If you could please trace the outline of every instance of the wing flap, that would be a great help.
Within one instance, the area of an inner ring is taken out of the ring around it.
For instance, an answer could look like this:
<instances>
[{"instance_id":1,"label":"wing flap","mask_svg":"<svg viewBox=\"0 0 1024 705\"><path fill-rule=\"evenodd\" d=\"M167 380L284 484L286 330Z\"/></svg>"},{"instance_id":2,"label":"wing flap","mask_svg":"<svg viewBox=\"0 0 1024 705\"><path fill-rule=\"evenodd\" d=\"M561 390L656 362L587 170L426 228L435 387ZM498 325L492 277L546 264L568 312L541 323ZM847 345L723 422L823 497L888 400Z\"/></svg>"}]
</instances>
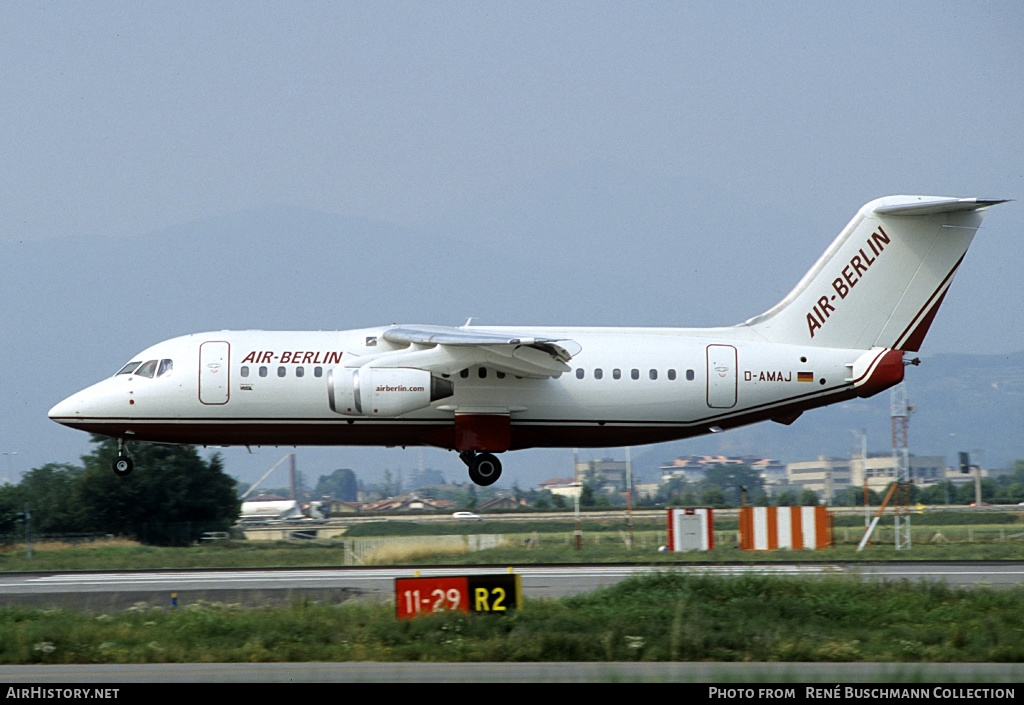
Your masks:
<instances>
[{"instance_id":1,"label":"wing flap","mask_svg":"<svg viewBox=\"0 0 1024 705\"><path fill-rule=\"evenodd\" d=\"M455 374L472 366L485 366L507 374L540 379L559 376L570 369L567 363L581 348L575 341L483 330L436 326L415 326L406 325L389 328L381 334L381 338L392 345L403 346L395 350L376 352L370 355L347 357L345 367L414 367L442 374Z\"/></svg>"},{"instance_id":2,"label":"wing flap","mask_svg":"<svg viewBox=\"0 0 1024 705\"><path fill-rule=\"evenodd\" d=\"M443 345L466 346L503 344L516 345L532 345L538 342L554 342L544 339L462 328L423 325L421 326L397 326L385 330L381 336L387 341L395 344Z\"/></svg>"}]
</instances>

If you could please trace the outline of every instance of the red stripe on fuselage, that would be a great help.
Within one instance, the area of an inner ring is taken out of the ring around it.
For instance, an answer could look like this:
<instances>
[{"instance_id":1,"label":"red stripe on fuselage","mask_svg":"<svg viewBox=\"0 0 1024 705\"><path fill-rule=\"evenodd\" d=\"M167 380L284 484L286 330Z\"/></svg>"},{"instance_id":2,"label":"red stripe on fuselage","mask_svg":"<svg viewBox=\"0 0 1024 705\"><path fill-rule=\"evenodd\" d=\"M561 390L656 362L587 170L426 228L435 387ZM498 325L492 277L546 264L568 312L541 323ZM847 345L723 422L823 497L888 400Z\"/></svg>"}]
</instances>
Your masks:
<instances>
[{"instance_id":1,"label":"red stripe on fuselage","mask_svg":"<svg viewBox=\"0 0 1024 705\"><path fill-rule=\"evenodd\" d=\"M92 433L141 441L182 444L238 446L242 445L387 446L431 446L449 449L457 448L455 419L432 421L397 419L308 420L286 419L243 420L167 419L142 421L135 419L54 419L71 427ZM547 420L511 421L508 450L519 450L534 447L607 447L656 443L682 439L707 434L712 426L731 428L769 419L778 415L855 397L857 392L845 384L842 391L828 395L828 403L821 399L771 406L689 422Z\"/></svg>"}]
</instances>

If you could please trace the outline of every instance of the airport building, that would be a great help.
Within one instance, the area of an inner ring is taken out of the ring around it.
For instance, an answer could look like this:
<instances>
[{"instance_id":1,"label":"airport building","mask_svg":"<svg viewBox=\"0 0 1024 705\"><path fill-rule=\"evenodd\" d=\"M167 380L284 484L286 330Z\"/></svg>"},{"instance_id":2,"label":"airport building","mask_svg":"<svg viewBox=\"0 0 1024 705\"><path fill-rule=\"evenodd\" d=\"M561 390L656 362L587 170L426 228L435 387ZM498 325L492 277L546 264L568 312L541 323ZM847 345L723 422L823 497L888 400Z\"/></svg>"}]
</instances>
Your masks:
<instances>
[{"instance_id":1,"label":"airport building","mask_svg":"<svg viewBox=\"0 0 1024 705\"><path fill-rule=\"evenodd\" d=\"M774 496L779 490L787 486L787 466L779 461L755 456L742 456L705 455L701 456L682 456L659 468L662 484L678 478L692 484L696 484L704 481L708 470L718 465L746 465L759 474L763 481L765 492L770 496Z\"/></svg>"},{"instance_id":2,"label":"airport building","mask_svg":"<svg viewBox=\"0 0 1024 705\"><path fill-rule=\"evenodd\" d=\"M787 478L790 488L800 491L806 489L817 492L822 498L830 497L836 492L851 486L860 488L867 484L868 489L881 493L895 480L895 463L892 453L869 453L865 459L860 453L848 458L821 456L815 460L794 462L786 464ZM911 478L916 485L924 487L946 480L945 458L941 456L913 456L909 457Z\"/></svg>"},{"instance_id":3,"label":"airport building","mask_svg":"<svg viewBox=\"0 0 1024 705\"><path fill-rule=\"evenodd\" d=\"M597 483L610 485L623 489L626 485L627 465L626 461L605 458L589 461L576 463L575 470L581 482L586 482L591 475Z\"/></svg>"},{"instance_id":4,"label":"airport building","mask_svg":"<svg viewBox=\"0 0 1024 705\"><path fill-rule=\"evenodd\" d=\"M788 488L798 493L804 490L809 490L815 492L823 499L832 497L834 493L851 485L851 460L826 456L819 456L816 460L795 462L786 464L787 484Z\"/></svg>"},{"instance_id":5,"label":"airport building","mask_svg":"<svg viewBox=\"0 0 1024 705\"><path fill-rule=\"evenodd\" d=\"M745 464L757 472L764 482L764 489L769 496L775 496L785 488L798 492L807 489L815 492L822 498L831 497L837 492L852 486L860 488L867 482L868 488L877 492L883 492L896 475L892 453L869 453L866 458L857 453L848 458L821 456L813 460L785 463L756 456L743 456L735 457L716 455L679 457L659 468L662 484L678 477L693 485L705 481L708 469L718 465L734 465ZM944 456L909 456L911 476L915 484L924 487L949 479L959 483L966 477L947 468Z\"/></svg>"}]
</instances>

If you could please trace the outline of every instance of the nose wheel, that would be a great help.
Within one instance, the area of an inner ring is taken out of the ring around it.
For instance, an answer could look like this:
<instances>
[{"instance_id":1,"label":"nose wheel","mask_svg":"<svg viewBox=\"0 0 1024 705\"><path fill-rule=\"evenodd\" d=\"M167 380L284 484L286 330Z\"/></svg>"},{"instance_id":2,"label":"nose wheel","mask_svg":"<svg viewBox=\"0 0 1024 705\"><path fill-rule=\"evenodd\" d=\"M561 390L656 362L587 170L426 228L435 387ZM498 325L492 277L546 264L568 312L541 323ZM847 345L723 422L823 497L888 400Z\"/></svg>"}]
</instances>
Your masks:
<instances>
[{"instance_id":1,"label":"nose wheel","mask_svg":"<svg viewBox=\"0 0 1024 705\"><path fill-rule=\"evenodd\" d=\"M474 451L463 451L459 457L467 464L471 481L480 486L489 486L500 478L502 467L500 462L496 456L490 453L478 453Z\"/></svg>"},{"instance_id":2,"label":"nose wheel","mask_svg":"<svg viewBox=\"0 0 1024 705\"><path fill-rule=\"evenodd\" d=\"M129 475L133 469L133 463L125 448L125 444L123 439L118 439L118 456L113 460L112 469L115 475L122 477Z\"/></svg>"}]
</instances>

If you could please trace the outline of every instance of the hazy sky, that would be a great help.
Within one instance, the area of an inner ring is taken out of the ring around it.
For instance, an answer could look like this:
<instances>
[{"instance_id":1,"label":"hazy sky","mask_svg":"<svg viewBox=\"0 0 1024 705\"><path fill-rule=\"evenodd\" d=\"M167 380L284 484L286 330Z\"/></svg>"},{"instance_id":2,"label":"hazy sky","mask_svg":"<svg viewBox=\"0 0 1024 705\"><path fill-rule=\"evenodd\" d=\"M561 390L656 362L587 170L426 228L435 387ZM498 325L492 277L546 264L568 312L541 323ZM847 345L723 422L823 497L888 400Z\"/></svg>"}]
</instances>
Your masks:
<instances>
[{"instance_id":1,"label":"hazy sky","mask_svg":"<svg viewBox=\"0 0 1024 705\"><path fill-rule=\"evenodd\" d=\"M702 188L677 194L697 214L740 211L753 235L713 246L764 252L764 268L776 267L787 236L756 220L763 206L831 227L820 249L864 202L883 195L905 193L1019 199L991 211L949 298L954 323L985 333L953 346L961 350L1024 350L1024 327L1006 325L1022 313L1024 237L1024 60L1024 6L1019 2L735 2L474 2L7 2L0 13L0 244L101 235L132 237L188 222L279 204L415 227L565 169L577 174L607 163L669 184L701 182ZM31 359L32 334L6 326L3 354ZM103 364L113 368L133 351L113 349ZM30 297L4 306L30 307ZM580 248L581 266L593 254Z\"/></svg>"},{"instance_id":2,"label":"hazy sky","mask_svg":"<svg viewBox=\"0 0 1024 705\"><path fill-rule=\"evenodd\" d=\"M1020 124L1024 106L1024 7L1018 2L749 3L227 2L97 2L5 3L0 31L3 167L0 211L3 238L65 237L81 233L131 234L274 202L410 224L458 203L565 165L605 160L668 176L700 170L724 189L714 198L779 199L824 209L840 193L844 212L874 196L902 192L1010 197L1020 194L1022 179Z\"/></svg>"}]
</instances>

